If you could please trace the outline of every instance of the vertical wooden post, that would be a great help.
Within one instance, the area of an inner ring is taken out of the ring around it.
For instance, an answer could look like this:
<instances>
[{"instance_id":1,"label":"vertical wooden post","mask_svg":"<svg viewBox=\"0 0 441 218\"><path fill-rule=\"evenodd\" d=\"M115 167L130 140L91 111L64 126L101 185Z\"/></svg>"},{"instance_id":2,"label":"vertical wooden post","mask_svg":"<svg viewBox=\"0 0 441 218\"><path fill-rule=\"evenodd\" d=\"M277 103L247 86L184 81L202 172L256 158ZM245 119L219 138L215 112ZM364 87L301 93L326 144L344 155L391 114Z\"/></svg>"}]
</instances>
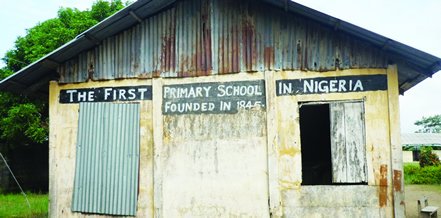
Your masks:
<instances>
[{"instance_id":1,"label":"vertical wooden post","mask_svg":"<svg viewBox=\"0 0 441 218\"><path fill-rule=\"evenodd\" d=\"M388 82L388 89L389 111L390 135L391 155L392 181L392 185L394 216L397 217L405 217L404 187L404 180L402 160L402 149L400 139L401 136L400 131L399 101L399 93L398 74L397 65L389 65L387 70Z\"/></svg>"},{"instance_id":2,"label":"vertical wooden post","mask_svg":"<svg viewBox=\"0 0 441 218\"><path fill-rule=\"evenodd\" d=\"M279 183L279 178L278 155L279 157L277 142L276 144L277 136L277 128L273 128L277 126L276 113L276 104L275 100L276 96L276 90L274 76L274 72L266 71L265 74L266 99L267 117L267 146L268 170L269 208L272 217L282 217L283 215L281 204L281 196L278 181Z\"/></svg>"},{"instance_id":3,"label":"vertical wooden post","mask_svg":"<svg viewBox=\"0 0 441 218\"><path fill-rule=\"evenodd\" d=\"M153 94L152 99L154 103L152 104L153 116L153 182L154 186L153 195L153 199L154 217L162 217L163 208L162 205L162 201L163 197L162 192L162 160L163 138L163 127L162 104L162 78L152 79L152 90Z\"/></svg>"},{"instance_id":4,"label":"vertical wooden post","mask_svg":"<svg viewBox=\"0 0 441 218\"><path fill-rule=\"evenodd\" d=\"M49 88L49 117L52 119L49 119L49 217L57 217L57 195L56 190L57 192L56 186L57 188L56 179L56 166L57 160L56 162L55 147L55 139L56 137L53 130L57 127L54 121L56 118L57 110L56 106L57 102L57 92L58 94L57 83L51 80Z\"/></svg>"}]
</instances>

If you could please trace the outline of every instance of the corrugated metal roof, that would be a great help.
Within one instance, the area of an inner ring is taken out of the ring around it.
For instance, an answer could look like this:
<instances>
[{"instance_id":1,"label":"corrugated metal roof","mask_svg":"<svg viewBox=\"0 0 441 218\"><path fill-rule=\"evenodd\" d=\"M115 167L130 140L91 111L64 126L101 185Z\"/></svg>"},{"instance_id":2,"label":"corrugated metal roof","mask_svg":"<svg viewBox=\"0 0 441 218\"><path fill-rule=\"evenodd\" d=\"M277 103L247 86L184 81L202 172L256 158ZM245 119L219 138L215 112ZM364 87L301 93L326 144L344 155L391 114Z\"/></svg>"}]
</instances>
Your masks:
<instances>
[{"instance_id":1,"label":"corrugated metal roof","mask_svg":"<svg viewBox=\"0 0 441 218\"><path fill-rule=\"evenodd\" d=\"M177 0L138 0L117 13L84 32L71 41L62 46L44 57L0 82L0 90L4 90L35 95L47 96L47 82L52 79L57 79L57 66L96 46L101 43L105 43L107 39L139 23L140 21L159 13L174 4ZM400 82L400 91L404 92L418 83L441 69L441 59L429 54L390 39L357 26L296 3L284 0L260 0L278 8L282 8L291 13L296 14L317 22L341 32L362 40L382 49L398 66ZM210 66L216 67L218 63L214 62L215 58L213 56L210 61L207 53L196 58L195 66L202 66L195 71L199 70L203 72ZM233 61L229 67L239 70L256 70L251 68L254 57L250 56L247 60L251 63L245 62L243 66L235 65ZM272 66L275 58L280 62L283 57L274 57L274 51L264 51L260 52L271 58L266 59L265 65ZM184 47L175 48L178 55L183 52L190 53L199 51L202 47L189 46L184 48L188 50L183 50ZM165 63L171 70L174 66L169 63ZM222 23L222 21L216 21L220 25L227 25ZM180 37L179 32L177 28L176 37ZM213 52L211 55L220 55ZM182 46L179 42L176 46ZM162 72L156 72L162 76ZM221 56L217 58L223 60ZM224 69L219 69L220 73ZM165 33L166 30L160 30ZM201 46L205 46L202 42ZM224 71L232 71L227 69Z\"/></svg>"},{"instance_id":2,"label":"corrugated metal roof","mask_svg":"<svg viewBox=\"0 0 441 218\"><path fill-rule=\"evenodd\" d=\"M209 1L191 0L180 2L132 27L106 39L95 47L78 55L58 67L59 83L73 83L86 82L89 78L95 81L132 78L171 77L189 77L270 70L333 71L337 69L387 68L387 57L381 49L361 40L334 30L317 22L262 2L213 0L211 5Z\"/></svg>"},{"instance_id":3,"label":"corrugated metal roof","mask_svg":"<svg viewBox=\"0 0 441 218\"><path fill-rule=\"evenodd\" d=\"M401 144L404 145L441 145L441 133L403 133L401 136Z\"/></svg>"}]
</instances>

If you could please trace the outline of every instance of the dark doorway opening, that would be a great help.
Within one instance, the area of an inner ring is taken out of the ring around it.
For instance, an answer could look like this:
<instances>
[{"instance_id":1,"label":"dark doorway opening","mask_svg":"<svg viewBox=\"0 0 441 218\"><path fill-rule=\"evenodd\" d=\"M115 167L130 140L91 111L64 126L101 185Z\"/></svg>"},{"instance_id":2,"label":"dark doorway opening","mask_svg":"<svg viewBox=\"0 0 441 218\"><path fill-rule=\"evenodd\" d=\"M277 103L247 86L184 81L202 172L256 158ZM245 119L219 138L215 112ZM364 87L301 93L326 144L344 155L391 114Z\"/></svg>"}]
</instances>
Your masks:
<instances>
[{"instance_id":1,"label":"dark doorway opening","mask_svg":"<svg viewBox=\"0 0 441 218\"><path fill-rule=\"evenodd\" d=\"M300 120L300 135L301 141L302 163L302 185L328 185L332 184L332 172L330 128L330 108L329 104L302 104L299 110Z\"/></svg>"}]
</instances>

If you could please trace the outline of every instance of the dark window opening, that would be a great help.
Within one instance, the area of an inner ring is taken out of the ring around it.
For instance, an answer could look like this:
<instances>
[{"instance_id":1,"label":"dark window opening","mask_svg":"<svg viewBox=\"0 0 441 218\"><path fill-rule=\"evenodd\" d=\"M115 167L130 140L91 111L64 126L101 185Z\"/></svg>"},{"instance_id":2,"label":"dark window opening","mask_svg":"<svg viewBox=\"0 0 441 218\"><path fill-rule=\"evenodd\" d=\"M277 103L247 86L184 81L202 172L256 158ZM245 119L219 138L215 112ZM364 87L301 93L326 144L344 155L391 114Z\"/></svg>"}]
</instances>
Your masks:
<instances>
[{"instance_id":1,"label":"dark window opening","mask_svg":"<svg viewBox=\"0 0 441 218\"><path fill-rule=\"evenodd\" d=\"M332 175L330 135L330 127L329 104L318 104L314 105L304 105L300 107L300 125L301 141L302 163L302 185L327 185L332 184Z\"/></svg>"}]
</instances>

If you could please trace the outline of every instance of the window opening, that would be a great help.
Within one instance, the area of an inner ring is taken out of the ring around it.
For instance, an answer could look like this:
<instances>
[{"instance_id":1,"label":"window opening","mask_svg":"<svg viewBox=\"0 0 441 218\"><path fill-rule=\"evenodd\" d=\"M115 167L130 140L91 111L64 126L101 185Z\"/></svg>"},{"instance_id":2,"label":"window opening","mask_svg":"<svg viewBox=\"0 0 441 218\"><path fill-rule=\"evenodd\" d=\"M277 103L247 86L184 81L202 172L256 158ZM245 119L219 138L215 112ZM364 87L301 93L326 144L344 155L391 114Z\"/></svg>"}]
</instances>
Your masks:
<instances>
[{"instance_id":1,"label":"window opening","mask_svg":"<svg viewBox=\"0 0 441 218\"><path fill-rule=\"evenodd\" d=\"M302 173L303 185L328 185L332 183L331 166L331 156L330 131L329 104L318 104L314 105L303 105L300 109L300 125L301 141L302 163Z\"/></svg>"},{"instance_id":2,"label":"window opening","mask_svg":"<svg viewBox=\"0 0 441 218\"><path fill-rule=\"evenodd\" d=\"M355 184L366 184L367 180L366 168L366 164L364 114L364 103L360 101L346 102L307 102L300 104L299 112L300 118L300 132L302 159L302 185L309 185Z\"/></svg>"}]
</instances>

